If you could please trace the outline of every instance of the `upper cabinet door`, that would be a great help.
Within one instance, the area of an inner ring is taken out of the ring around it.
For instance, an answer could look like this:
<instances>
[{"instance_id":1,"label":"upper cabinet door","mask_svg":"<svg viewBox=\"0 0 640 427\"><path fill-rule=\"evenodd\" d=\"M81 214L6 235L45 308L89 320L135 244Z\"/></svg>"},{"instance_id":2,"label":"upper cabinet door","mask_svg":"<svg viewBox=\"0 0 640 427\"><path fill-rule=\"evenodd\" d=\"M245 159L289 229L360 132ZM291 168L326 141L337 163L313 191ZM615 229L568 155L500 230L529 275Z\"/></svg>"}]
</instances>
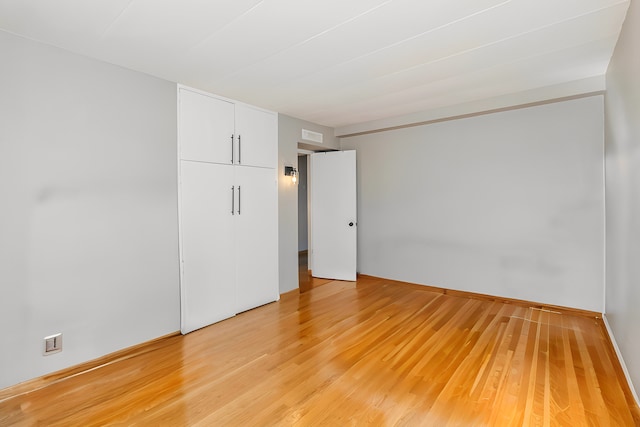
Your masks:
<instances>
[{"instance_id":1,"label":"upper cabinet door","mask_svg":"<svg viewBox=\"0 0 640 427\"><path fill-rule=\"evenodd\" d=\"M180 158L184 160L202 161L214 163L231 164L233 155L234 115L234 104L182 88L179 90L179 122L178 126L179 132Z\"/></svg>"},{"instance_id":2,"label":"upper cabinet door","mask_svg":"<svg viewBox=\"0 0 640 427\"><path fill-rule=\"evenodd\" d=\"M264 111L240 104L236 104L235 110L236 114L235 119L237 139L237 150L235 163L240 165L273 168L277 165L277 153L278 133L277 114Z\"/></svg>"}]
</instances>

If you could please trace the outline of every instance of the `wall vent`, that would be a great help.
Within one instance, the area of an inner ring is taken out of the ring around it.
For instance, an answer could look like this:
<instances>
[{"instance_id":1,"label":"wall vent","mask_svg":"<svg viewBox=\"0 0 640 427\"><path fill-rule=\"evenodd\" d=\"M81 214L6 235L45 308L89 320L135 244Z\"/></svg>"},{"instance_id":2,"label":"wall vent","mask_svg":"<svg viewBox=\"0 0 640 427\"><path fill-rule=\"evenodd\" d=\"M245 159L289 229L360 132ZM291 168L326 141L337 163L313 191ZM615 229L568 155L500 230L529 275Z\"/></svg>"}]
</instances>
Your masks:
<instances>
[{"instance_id":1,"label":"wall vent","mask_svg":"<svg viewBox=\"0 0 640 427\"><path fill-rule=\"evenodd\" d=\"M311 130L302 129L302 139L304 140L311 141L322 144L323 142L323 134L321 133L310 131Z\"/></svg>"}]
</instances>

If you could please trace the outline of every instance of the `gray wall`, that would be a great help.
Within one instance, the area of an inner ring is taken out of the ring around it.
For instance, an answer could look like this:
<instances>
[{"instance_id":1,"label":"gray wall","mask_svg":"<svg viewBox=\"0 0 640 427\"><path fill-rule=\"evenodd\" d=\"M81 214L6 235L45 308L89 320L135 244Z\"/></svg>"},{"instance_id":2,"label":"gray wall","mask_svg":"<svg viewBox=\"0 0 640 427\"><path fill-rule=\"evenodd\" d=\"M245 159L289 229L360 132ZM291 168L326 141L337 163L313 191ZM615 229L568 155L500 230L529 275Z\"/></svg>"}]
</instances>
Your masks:
<instances>
[{"instance_id":1,"label":"gray wall","mask_svg":"<svg viewBox=\"0 0 640 427\"><path fill-rule=\"evenodd\" d=\"M291 183L290 177L284 177L284 166L292 166L297 167L298 157L298 142L304 143L307 148L330 149L339 149L339 141L332 135L334 129L284 115L279 113L279 169L278 173L279 189L279 258L280 292L284 293L298 288L298 189L297 185ZM309 130L322 133L324 137L324 143L320 145L307 141L302 141L301 132L303 128Z\"/></svg>"},{"instance_id":2,"label":"gray wall","mask_svg":"<svg viewBox=\"0 0 640 427\"><path fill-rule=\"evenodd\" d=\"M602 312L604 288L603 115L603 96L585 98L440 123L341 139L343 149L356 149L358 158L358 270L365 274L448 288L508 297Z\"/></svg>"},{"instance_id":3,"label":"gray wall","mask_svg":"<svg viewBox=\"0 0 640 427\"><path fill-rule=\"evenodd\" d=\"M0 32L0 94L0 258L0 322L3 332L0 360L0 388L86 361L179 330L179 304L176 175L176 91L175 84ZM46 357L42 355L43 336L63 332L63 352Z\"/></svg>"},{"instance_id":4,"label":"gray wall","mask_svg":"<svg viewBox=\"0 0 640 427\"><path fill-rule=\"evenodd\" d=\"M606 252L607 265L606 286L606 315L636 390L640 390L640 279L640 84L638 80L640 73L640 4L632 1L619 40L607 73L607 90L605 106L606 140L606 215L607 219Z\"/></svg>"}]
</instances>

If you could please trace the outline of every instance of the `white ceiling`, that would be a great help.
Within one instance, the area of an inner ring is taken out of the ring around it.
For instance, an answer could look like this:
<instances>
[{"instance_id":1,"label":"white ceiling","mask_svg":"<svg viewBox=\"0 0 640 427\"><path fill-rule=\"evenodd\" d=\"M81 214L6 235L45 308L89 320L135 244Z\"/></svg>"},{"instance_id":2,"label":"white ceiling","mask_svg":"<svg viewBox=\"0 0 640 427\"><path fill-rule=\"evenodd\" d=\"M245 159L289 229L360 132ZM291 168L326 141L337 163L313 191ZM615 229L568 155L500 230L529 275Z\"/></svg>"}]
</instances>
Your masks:
<instances>
[{"instance_id":1,"label":"white ceiling","mask_svg":"<svg viewBox=\"0 0 640 427\"><path fill-rule=\"evenodd\" d=\"M223 0L0 0L0 29L149 74L321 124L337 127L446 107L602 75L606 72L630 0Z\"/></svg>"}]
</instances>

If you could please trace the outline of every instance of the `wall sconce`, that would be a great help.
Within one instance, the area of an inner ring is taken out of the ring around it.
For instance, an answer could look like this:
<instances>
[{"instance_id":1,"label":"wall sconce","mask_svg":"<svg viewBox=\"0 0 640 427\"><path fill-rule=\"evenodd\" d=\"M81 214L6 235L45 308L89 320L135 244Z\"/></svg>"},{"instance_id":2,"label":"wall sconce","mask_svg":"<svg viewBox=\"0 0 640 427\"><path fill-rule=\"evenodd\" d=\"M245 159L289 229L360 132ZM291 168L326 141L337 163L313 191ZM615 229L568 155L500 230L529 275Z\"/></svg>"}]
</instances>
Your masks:
<instances>
[{"instance_id":1,"label":"wall sconce","mask_svg":"<svg viewBox=\"0 0 640 427\"><path fill-rule=\"evenodd\" d=\"M285 166L285 176L291 176L291 182L294 184L298 183L297 182L298 173L297 169L292 166Z\"/></svg>"}]
</instances>

